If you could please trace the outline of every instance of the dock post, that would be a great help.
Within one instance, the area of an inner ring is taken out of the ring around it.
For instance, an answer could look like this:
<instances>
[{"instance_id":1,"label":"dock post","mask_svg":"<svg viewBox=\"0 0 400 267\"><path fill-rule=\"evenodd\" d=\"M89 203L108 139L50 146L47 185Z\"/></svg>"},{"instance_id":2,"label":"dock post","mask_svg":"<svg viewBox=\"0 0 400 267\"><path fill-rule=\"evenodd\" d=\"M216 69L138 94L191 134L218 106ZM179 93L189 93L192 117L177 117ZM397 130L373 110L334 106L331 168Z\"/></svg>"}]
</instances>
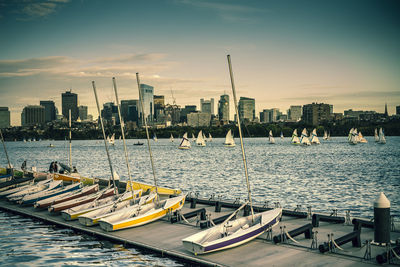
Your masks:
<instances>
[{"instance_id":1,"label":"dock post","mask_svg":"<svg viewBox=\"0 0 400 267\"><path fill-rule=\"evenodd\" d=\"M374 240L376 243L385 244L390 243L390 223L390 201L386 197L382 191L379 196L374 203Z\"/></svg>"}]
</instances>

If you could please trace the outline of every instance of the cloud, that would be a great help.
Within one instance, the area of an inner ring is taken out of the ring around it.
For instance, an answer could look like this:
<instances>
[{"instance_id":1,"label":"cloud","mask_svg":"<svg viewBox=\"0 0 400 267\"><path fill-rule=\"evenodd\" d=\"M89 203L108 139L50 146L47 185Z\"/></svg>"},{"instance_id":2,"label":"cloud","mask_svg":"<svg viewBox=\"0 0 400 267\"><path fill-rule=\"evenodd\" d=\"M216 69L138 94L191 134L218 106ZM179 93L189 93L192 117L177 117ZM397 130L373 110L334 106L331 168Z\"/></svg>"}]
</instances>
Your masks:
<instances>
[{"instance_id":1,"label":"cloud","mask_svg":"<svg viewBox=\"0 0 400 267\"><path fill-rule=\"evenodd\" d=\"M112 57L100 58L93 61L95 63L128 63L140 61L158 61L165 58L167 54L157 53L148 53L144 54L129 54Z\"/></svg>"},{"instance_id":2,"label":"cloud","mask_svg":"<svg viewBox=\"0 0 400 267\"><path fill-rule=\"evenodd\" d=\"M29 21L37 18L41 18L46 17L57 12L59 8L61 8L70 1L68 0L25 0L23 1L3 1L0 3L1 7L1 12L6 12L10 14L17 14L17 20L22 21ZM4 15L5 14L0 14L0 20Z\"/></svg>"},{"instance_id":3,"label":"cloud","mask_svg":"<svg viewBox=\"0 0 400 267\"><path fill-rule=\"evenodd\" d=\"M258 17L255 15L267 12L269 10L261 8L257 7L257 8L246 5L234 4L221 1L206 1L184 0L177 0L176 2L180 4L188 5L200 8L203 8L211 10L215 12L224 20L230 22L254 23L258 21Z\"/></svg>"}]
</instances>

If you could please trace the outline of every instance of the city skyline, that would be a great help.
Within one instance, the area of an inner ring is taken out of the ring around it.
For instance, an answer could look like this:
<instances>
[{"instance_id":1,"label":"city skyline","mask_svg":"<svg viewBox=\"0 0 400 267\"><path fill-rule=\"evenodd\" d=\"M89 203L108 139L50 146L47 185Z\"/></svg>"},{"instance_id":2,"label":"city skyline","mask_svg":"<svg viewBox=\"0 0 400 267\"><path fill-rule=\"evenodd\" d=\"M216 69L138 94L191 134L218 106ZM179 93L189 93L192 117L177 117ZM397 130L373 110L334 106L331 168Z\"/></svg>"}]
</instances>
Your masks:
<instances>
[{"instance_id":1,"label":"city skyline","mask_svg":"<svg viewBox=\"0 0 400 267\"><path fill-rule=\"evenodd\" d=\"M171 89L178 105L199 105L199 99L217 99L226 92L232 98L225 54L231 54L238 96L255 98L256 115L265 108L278 108L284 112L292 105L301 105L317 102L333 104L336 113L347 109L384 111L384 103L388 104L389 114L393 114L400 101L400 50L400 40L398 12L400 4L396 1L343 1L327 2L315 1L299 2L277 1L203 1L181 0L143 2L127 1L50 1L1 2L2 8L0 12L1 34L6 37L0 45L0 106L10 107L11 125L20 125L21 110L28 105L38 105L41 100L53 100L61 113L61 93L71 89L80 96L78 105L88 106L88 113L97 116L91 81L95 79L101 103L114 101L111 77L116 76L120 99L139 99L135 73L139 72L142 83L154 86L155 95L165 95L165 103L173 103ZM232 121L234 112L231 104L230 113Z\"/></svg>"}]
</instances>

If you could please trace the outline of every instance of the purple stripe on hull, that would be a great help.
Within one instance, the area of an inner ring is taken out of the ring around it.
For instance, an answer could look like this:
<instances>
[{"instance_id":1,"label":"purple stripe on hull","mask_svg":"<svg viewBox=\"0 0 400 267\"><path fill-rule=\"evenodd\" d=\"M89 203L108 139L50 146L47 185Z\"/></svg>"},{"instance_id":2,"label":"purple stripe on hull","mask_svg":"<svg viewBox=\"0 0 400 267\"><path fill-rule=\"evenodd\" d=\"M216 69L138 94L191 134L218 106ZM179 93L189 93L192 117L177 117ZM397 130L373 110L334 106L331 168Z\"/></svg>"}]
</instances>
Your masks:
<instances>
[{"instance_id":1,"label":"purple stripe on hull","mask_svg":"<svg viewBox=\"0 0 400 267\"><path fill-rule=\"evenodd\" d=\"M271 222L267 224L262 227L255 230L244 235L228 240L214 245L208 246L204 248L204 252L211 251L223 248L234 244L250 238L257 235L258 234L267 230L270 226L274 225L277 221L277 217L275 217Z\"/></svg>"}]
</instances>

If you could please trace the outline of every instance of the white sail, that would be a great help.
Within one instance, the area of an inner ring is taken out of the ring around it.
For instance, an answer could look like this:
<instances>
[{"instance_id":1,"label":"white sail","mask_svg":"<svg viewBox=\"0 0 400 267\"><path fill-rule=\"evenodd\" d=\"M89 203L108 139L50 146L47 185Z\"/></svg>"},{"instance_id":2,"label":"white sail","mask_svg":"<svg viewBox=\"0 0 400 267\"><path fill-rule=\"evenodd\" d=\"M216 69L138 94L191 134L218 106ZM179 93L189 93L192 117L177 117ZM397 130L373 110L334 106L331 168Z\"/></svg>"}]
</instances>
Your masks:
<instances>
[{"instance_id":1,"label":"white sail","mask_svg":"<svg viewBox=\"0 0 400 267\"><path fill-rule=\"evenodd\" d=\"M193 133L192 134L192 138L191 136L192 142L194 142L196 141L196 139Z\"/></svg>"},{"instance_id":2,"label":"white sail","mask_svg":"<svg viewBox=\"0 0 400 267\"><path fill-rule=\"evenodd\" d=\"M293 132L291 142L293 144L300 144L300 141L297 134L297 130L296 128Z\"/></svg>"},{"instance_id":3,"label":"white sail","mask_svg":"<svg viewBox=\"0 0 400 267\"><path fill-rule=\"evenodd\" d=\"M304 128L301 135L300 142L303 145L307 145L307 146L311 145L311 143L307 135L307 131L306 128Z\"/></svg>"},{"instance_id":4,"label":"white sail","mask_svg":"<svg viewBox=\"0 0 400 267\"><path fill-rule=\"evenodd\" d=\"M281 130L280 138L283 139L284 139L284 136L282 131Z\"/></svg>"},{"instance_id":5,"label":"white sail","mask_svg":"<svg viewBox=\"0 0 400 267\"><path fill-rule=\"evenodd\" d=\"M115 132L111 137L107 137L107 139L109 143L109 144L114 145L115 143Z\"/></svg>"},{"instance_id":6,"label":"white sail","mask_svg":"<svg viewBox=\"0 0 400 267\"><path fill-rule=\"evenodd\" d=\"M320 142L317 136L317 135L315 127L311 135L311 141L310 139L311 144L320 144Z\"/></svg>"},{"instance_id":7,"label":"white sail","mask_svg":"<svg viewBox=\"0 0 400 267\"><path fill-rule=\"evenodd\" d=\"M230 147L234 147L235 146L235 142L231 131L230 129L227 134L225 139L224 146Z\"/></svg>"},{"instance_id":8,"label":"white sail","mask_svg":"<svg viewBox=\"0 0 400 267\"><path fill-rule=\"evenodd\" d=\"M269 143L271 144L275 144L275 140L273 136L271 129L269 132Z\"/></svg>"},{"instance_id":9,"label":"white sail","mask_svg":"<svg viewBox=\"0 0 400 267\"><path fill-rule=\"evenodd\" d=\"M202 147L206 146L205 140L203 136L202 130L200 130L197 137L196 142L197 146L202 146Z\"/></svg>"},{"instance_id":10,"label":"white sail","mask_svg":"<svg viewBox=\"0 0 400 267\"><path fill-rule=\"evenodd\" d=\"M170 141L170 142L174 142L174 138L171 132Z\"/></svg>"},{"instance_id":11,"label":"white sail","mask_svg":"<svg viewBox=\"0 0 400 267\"><path fill-rule=\"evenodd\" d=\"M379 140L378 131L376 127L375 129L374 136L375 142L379 142Z\"/></svg>"},{"instance_id":12,"label":"white sail","mask_svg":"<svg viewBox=\"0 0 400 267\"><path fill-rule=\"evenodd\" d=\"M351 128L351 129L349 133L348 140L350 144L354 145L358 143L358 136L357 129Z\"/></svg>"},{"instance_id":13,"label":"white sail","mask_svg":"<svg viewBox=\"0 0 400 267\"><path fill-rule=\"evenodd\" d=\"M208 142L212 142L212 137L210 133L209 132Z\"/></svg>"},{"instance_id":14,"label":"white sail","mask_svg":"<svg viewBox=\"0 0 400 267\"><path fill-rule=\"evenodd\" d=\"M326 130L324 130L324 133L323 140L328 140L328 134Z\"/></svg>"},{"instance_id":15,"label":"white sail","mask_svg":"<svg viewBox=\"0 0 400 267\"><path fill-rule=\"evenodd\" d=\"M158 139L155 133L154 132L153 139L155 142L159 140Z\"/></svg>"},{"instance_id":16,"label":"white sail","mask_svg":"<svg viewBox=\"0 0 400 267\"><path fill-rule=\"evenodd\" d=\"M363 136L361 132L361 130L358 134L358 137L359 143L368 143L368 142Z\"/></svg>"},{"instance_id":17,"label":"white sail","mask_svg":"<svg viewBox=\"0 0 400 267\"><path fill-rule=\"evenodd\" d=\"M380 127L379 134L379 141L378 143L382 144L386 144L386 140L383 129L381 128Z\"/></svg>"},{"instance_id":18,"label":"white sail","mask_svg":"<svg viewBox=\"0 0 400 267\"><path fill-rule=\"evenodd\" d=\"M181 142L178 148L181 149L190 149L191 145L189 139L187 137L187 132L184 133L186 134L184 134Z\"/></svg>"}]
</instances>

